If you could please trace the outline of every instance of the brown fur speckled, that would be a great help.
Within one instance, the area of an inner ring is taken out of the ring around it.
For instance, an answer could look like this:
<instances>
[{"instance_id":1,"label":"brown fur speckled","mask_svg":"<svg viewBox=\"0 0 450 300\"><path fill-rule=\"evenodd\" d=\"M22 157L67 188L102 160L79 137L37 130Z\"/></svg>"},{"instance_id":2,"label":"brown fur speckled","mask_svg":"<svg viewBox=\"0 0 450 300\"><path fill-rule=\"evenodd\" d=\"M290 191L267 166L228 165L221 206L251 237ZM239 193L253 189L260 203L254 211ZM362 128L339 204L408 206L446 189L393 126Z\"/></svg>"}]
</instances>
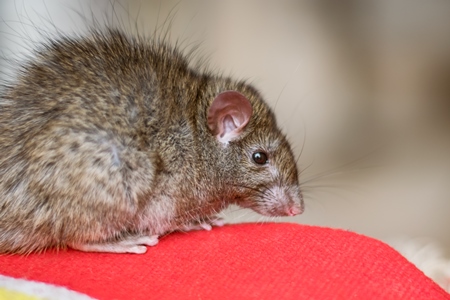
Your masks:
<instances>
[{"instance_id":1,"label":"brown fur speckled","mask_svg":"<svg viewBox=\"0 0 450 300\"><path fill-rule=\"evenodd\" d=\"M273 114L255 89L246 84L189 68L187 60L175 49L154 40L128 36L115 29L102 32L95 31L85 38L63 38L49 42L38 51L32 61L23 66L16 80L2 87L0 93L0 253L26 253L70 246L88 251L83 245L115 245L133 237L162 235L173 230L195 228L195 224L214 223L214 216L230 204L238 204L266 215L277 216L301 213L303 205L295 162L289 144L278 128ZM221 143L208 127L208 109L219 93L230 90L240 92L251 104L253 114L241 134L228 143ZM252 154L259 151L265 152L270 160L261 166L253 161ZM112 252L145 252L142 248L126 251L112 250ZM139 240L136 244L150 244Z\"/></svg>"}]
</instances>

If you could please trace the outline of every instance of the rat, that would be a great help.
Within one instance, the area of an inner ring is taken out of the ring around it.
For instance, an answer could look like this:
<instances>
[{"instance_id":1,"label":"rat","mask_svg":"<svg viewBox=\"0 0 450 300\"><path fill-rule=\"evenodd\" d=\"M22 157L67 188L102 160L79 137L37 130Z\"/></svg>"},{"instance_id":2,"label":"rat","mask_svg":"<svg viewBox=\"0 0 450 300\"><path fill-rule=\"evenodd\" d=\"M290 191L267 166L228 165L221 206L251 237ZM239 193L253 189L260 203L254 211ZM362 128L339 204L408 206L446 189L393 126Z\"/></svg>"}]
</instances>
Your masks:
<instances>
[{"instance_id":1,"label":"rat","mask_svg":"<svg viewBox=\"0 0 450 300\"><path fill-rule=\"evenodd\" d=\"M303 212L304 204L299 182L299 174L290 144L277 125L275 115L257 90L245 82L217 75L204 68L194 68L189 65L189 57L160 39L129 35L117 29L92 30L85 36L72 37L64 36L49 40L36 50L32 59L20 66L17 78L3 85L0 92L0 253L27 254L53 248L60 249L71 248L83 251L123 253L146 253L147 247L156 245L160 236L179 230L210 229L224 224L217 214L232 203L267 216L293 216Z\"/></svg>"}]
</instances>

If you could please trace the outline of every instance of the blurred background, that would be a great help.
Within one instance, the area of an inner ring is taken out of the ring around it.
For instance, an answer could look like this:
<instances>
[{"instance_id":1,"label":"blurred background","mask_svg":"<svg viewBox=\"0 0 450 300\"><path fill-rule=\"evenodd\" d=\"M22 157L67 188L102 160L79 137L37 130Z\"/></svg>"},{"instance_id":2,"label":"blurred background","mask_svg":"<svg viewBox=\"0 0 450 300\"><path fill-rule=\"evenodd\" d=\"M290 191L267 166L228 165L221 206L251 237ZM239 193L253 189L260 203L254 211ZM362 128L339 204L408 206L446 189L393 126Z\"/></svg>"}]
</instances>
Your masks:
<instances>
[{"instance_id":1,"label":"blurred background","mask_svg":"<svg viewBox=\"0 0 450 300\"><path fill-rule=\"evenodd\" d=\"M277 220L346 229L381 239L393 245L450 290L450 104L450 1L382 0L365 1L347 0L296 1L292 0L270 1L250 0L206 1L190 0L173 1L49 0L1 0L0 5L0 40L3 59L0 64L2 79L12 79L16 62L25 59L37 42L60 33L70 35L84 33L89 25L101 26L107 24L124 28L131 33L149 34L166 32L173 42L179 39L187 50L200 43L200 57L206 60L212 68L239 79L247 79L260 90L277 114L279 122L298 154L307 210L302 216ZM232 208L224 214L228 222L269 221L247 210Z\"/></svg>"}]
</instances>

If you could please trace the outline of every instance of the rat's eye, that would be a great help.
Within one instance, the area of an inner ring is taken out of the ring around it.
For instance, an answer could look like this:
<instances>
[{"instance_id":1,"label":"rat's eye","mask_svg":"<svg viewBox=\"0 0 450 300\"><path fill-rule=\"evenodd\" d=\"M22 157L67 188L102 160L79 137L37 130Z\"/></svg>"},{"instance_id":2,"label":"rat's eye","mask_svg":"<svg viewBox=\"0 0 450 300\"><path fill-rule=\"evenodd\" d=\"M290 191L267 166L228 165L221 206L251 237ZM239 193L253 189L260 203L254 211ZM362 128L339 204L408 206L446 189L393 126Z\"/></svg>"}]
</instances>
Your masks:
<instances>
[{"instance_id":1,"label":"rat's eye","mask_svg":"<svg viewBox=\"0 0 450 300\"><path fill-rule=\"evenodd\" d=\"M253 153L252 157L255 163L262 165L266 164L268 162L268 158L266 153L262 152L257 152Z\"/></svg>"}]
</instances>

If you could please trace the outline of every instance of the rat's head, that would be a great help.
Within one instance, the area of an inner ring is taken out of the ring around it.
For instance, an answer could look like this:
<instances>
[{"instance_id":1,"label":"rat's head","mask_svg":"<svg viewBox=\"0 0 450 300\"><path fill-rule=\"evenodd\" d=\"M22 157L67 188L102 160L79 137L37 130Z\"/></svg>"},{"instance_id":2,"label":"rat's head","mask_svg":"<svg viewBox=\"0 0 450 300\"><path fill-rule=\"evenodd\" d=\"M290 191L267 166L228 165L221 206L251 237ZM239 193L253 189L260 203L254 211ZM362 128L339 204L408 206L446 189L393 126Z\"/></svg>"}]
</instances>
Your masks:
<instances>
[{"instance_id":1,"label":"rat's head","mask_svg":"<svg viewBox=\"0 0 450 300\"><path fill-rule=\"evenodd\" d=\"M231 201L243 207L250 208L263 215L270 216L292 216L302 213L304 208L303 200L298 181L298 172L291 148L285 137L277 127L274 115L267 105L253 89L246 86L242 93L234 90L225 91L216 95L207 113L209 129L217 141L221 169L226 171L224 177L229 186L228 195Z\"/></svg>"}]
</instances>

